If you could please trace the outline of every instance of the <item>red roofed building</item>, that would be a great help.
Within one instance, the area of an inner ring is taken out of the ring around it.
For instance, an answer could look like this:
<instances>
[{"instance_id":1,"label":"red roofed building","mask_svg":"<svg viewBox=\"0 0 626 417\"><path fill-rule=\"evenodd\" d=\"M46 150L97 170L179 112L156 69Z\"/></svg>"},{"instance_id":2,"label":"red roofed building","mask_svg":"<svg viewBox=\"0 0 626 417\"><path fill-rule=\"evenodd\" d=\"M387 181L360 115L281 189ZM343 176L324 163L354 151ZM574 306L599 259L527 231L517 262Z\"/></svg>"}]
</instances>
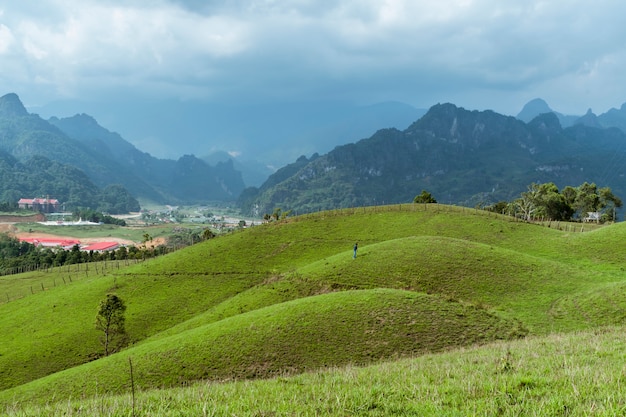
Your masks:
<instances>
[{"instance_id":1,"label":"red roofed building","mask_svg":"<svg viewBox=\"0 0 626 417\"><path fill-rule=\"evenodd\" d=\"M117 242L97 242L81 248L81 250L86 251L102 252L116 250L121 245Z\"/></svg>"},{"instance_id":2,"label":"red roofed building","mask_svg":"<svg viewBox=\"0 0 626 417\"><path fill-rule=\"evenodd\" d=\"M20 209L28 209L44 213L49 213L58 212L60 208L60 204L57 199L43 198L36 198L30 199L22 198L18 201L18 205Z\"/></svg>"},{"instance_id":3,"label":"red roofed building","mask_svg":"<svg viewBox=\"0 0 626 417\"><path fill-rule=\"evenodd\" d=\"M80 241L75 239L64 239L46 238L42 238L34 237L32 238L20 238L20 241L28 242L36 246L56 248L70 249L76 245L80 245Z\"/></svg>"}]
</instances>

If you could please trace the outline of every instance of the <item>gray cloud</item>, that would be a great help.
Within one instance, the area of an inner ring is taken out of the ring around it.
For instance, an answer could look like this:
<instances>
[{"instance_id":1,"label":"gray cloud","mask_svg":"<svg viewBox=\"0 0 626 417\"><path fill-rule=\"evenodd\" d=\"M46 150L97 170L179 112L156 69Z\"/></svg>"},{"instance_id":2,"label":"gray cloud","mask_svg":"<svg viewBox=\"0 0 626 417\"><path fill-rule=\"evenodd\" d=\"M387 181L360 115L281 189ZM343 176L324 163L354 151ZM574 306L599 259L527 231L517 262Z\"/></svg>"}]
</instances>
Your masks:
<instances>
[{"instance_id":1,"label":"gray cloud","mask_svg":"<svg viewBox=\"0 0 626 417\"><path fill-rule=\"evenodd\" d=\"M624 81L626 25L622 23L626 4L618 0L598 0L592 4L581 0L509 2L497 0L295 0L289 1L255 0L210 1L193 0L149 1L44 0L36 2L14 2L0 6L0 89L17 92L27 104L35 105L62 98L96 98L117 91L132 91L137 95L179 99L248 100L340 99L369 103L381 100L402 100L421 107L448 100L469 108L490 108L514 114L527 100L540 96L561 112L583 113L588 106L603 112L626 101L626 85Z\"/></svg>"}]
</instances>

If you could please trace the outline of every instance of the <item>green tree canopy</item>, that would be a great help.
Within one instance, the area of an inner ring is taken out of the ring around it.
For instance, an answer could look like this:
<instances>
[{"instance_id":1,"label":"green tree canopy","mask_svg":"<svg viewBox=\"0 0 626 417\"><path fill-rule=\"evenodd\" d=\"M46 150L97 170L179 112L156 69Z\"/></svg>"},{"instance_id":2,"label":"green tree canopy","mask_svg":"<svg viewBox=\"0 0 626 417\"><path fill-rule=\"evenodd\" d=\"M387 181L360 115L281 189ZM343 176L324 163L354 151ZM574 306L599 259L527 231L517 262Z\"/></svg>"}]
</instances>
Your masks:
<instances>
[{"instance_id":1,"label":"green tree canopy","mask_svg":"<svg viewBox=\"0 0 626 417\"><path fill-rule=\"evenodd\" d=\"M515 208L527 221L536 218L542 218L554 220L569 220L586 217L588 212L600 212L603 220L614 220L615 209L623 206L621 199L614 195L609 187L599 188L593 183L584 183L577 187L567 186L560 192L555 184L551 182L542 184L536 183L529 185L527 191L523 192L520 197L514 201Z\"/></svg>"},{"instance_id":2,"label":"green tree canopy","mask_svg":"<svg viewBox=\"0 0 626 417\"><path fill-rule=\"evenodd\" d=\"M421 194L417 195L412 202L417 203L437 203L437 201L432 195L432 194L424 190L422 190Z\"/></svg>"},{"instance_id":3,"label":"green tree canopy","mask_svg":"<svg viewBox=\"0 0 626 417\"><path fill-rule=\"evenodd\" d=\"M114 294L108 294L106 298L101 301L96 318L96 328L104 333L101 339L104 349L105 357L122 347L126 341L125 320L124 314L126 309L123 300Z\"/></svg>"}]
</instances>

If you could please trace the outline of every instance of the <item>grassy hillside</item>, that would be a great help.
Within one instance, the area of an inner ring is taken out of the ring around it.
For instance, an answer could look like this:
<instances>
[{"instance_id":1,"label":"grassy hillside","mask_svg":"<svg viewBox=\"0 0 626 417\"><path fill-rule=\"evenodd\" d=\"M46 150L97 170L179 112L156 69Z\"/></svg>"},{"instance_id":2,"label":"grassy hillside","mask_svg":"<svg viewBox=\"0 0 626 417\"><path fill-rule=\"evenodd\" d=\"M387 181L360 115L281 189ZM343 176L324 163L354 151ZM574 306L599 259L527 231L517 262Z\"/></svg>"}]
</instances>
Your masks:
<instances>
[{"instance_id":1,"label":"grassy hillside","mask_svg":"<svg viewBox=\"0 0 626 417\"><path fill-rule=\"evenodd\" d=\"M188 384L195 381L270 377L351 364L361 365L500 340L623 324L626 301L621 290L626 283L620 245L626 236L626 225L618 224L583 233L557 224L549 228L522 223L490 213L440 205L405 205L320 213L256 227L214 239L150 261L81 275L81 279L63 280L63 268L45 275L58 285L0 305L0 390L0 402L8 404L15 399L45 403L55 399L125 392L128 388L128 357L136 364L136 385L143 390ZM132 343L123 352L98 360L101 350L94 324L98 303L111 291L127 302L127 329ZM36 278L25 276L0 277L0 287L30 286ZM352 259L352 246L358 240L360 249L357 259Z\"/></svg>"},{"instance_id":2,"label":"grassy hillside","mask_svg":"<svg viewBox=\"0 0 626 417\"><path fill-rule=\"evenodd\" d=\"M331 416L341 415L372 416L404 415L411 416L571 416L620 416L626 411L626 388L623 382L623 353L626 349L623 327L611 327L598 330L552 335L454 350L447 352L385 362L365 367L348 366L265 380L247 380L223 382L203 382L180 388L138 391L134 399L130 393L119 395L99 395L81 400L51 402L43 406L20 403L17 399L7 403L6 414L11 417L68 416L90 415L109 416L135 415L140 416L272 416L276 415ZM129 377L126 386L130 389Z\"/></svg>"}]
</instances>

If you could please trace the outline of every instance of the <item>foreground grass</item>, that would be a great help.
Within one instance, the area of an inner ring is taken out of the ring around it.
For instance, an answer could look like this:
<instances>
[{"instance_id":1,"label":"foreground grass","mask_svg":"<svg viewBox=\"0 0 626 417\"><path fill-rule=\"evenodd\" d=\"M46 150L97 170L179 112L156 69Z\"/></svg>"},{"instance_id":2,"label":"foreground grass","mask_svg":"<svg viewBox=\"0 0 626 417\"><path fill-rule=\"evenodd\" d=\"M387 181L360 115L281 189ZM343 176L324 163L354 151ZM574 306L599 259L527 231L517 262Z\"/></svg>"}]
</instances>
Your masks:
<instances>
[{"instance_id":1,"label":"foreground grass","mask_svg":"<svg viewBox=\"0 0 626 417\"><path fill-rule=\"evenodd\" d=\"M55 396L68 397L77 392L90 397L104 391L115 393L125 389L128 358L133 358L137 387L148 388L178 385L184 381L262 378L348 364L368 364L373 362L443 350L475 343L523 337L526 333L515 321L505 320L482 309L423 294L399 290L377 289L361 291L345 291L300 299L256 310L172 336L147 342L113 356L101 359L0 393L0 401L15 396L27 402Z\"/></svg>"},{"instance_id":2,"label":"foreground grass","mask_svg":"<svg viewBox=\"0 0 626 417\"><path fill-rule=\"evenodd\" d=\"M9 417L98 415L105 416L321 416L351 415L384 416L390 415L443 416L493 415L506 416L616 416L626 414L626 387L625 364L626 340L623 327L609 327L579 333L559 334L464 349L383 363L363 368L351 366L290 377L279 377L267 380L201 383L184 388L138 392L133 406L132 394L57 401L51 397L44 406L22 408L18 397L6 404L0 411ZM130 376L125 383L130 391Z\"/></svg>"}]
</instances>

